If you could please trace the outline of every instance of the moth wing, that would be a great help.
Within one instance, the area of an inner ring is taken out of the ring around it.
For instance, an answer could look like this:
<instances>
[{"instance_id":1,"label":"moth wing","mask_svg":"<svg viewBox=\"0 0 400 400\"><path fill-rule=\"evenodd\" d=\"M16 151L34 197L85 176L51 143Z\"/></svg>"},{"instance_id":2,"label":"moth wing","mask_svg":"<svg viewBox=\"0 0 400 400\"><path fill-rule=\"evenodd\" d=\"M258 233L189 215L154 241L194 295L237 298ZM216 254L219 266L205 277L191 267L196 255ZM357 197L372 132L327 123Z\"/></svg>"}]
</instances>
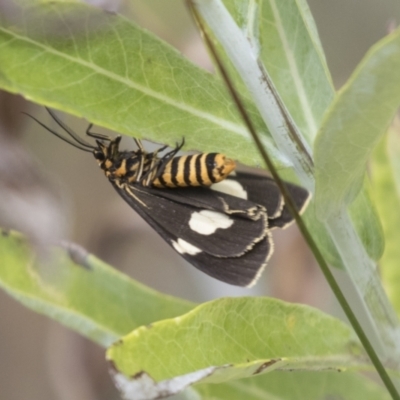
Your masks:
<instances>
[{"instance_id":1,"label":"moth wing","mask_svg":"<svg viewBox=\"0 0 400 400\"><path fill-rule=\"evenodd\" d=\"M268 222L265 214L256 221L222 213L218 210L198 208L189 204L176 202L164 197L154 195L164 191L156 191L132 185L121 185L113 184L116 190L133 209L143 218L169 243L173 240L181 239L213 257L236 257L241 256L267 235L268 229Z\"/></svg>"},{"instance_id":2,"label":"moth wing","mask_svg":"<svg viewBox=\"0 0 400 400\"><path fill-rule=\"evenodd\" d=\"M261 218L265 213L265 208L262 206L251 201L205 187L187 187L185 188L176 188L168 190L162 189L146 188L146 191L158 197L162 197L181 204L188 205L201 209L206 209L216 211L227 214L235 214L243 218L254 220Z\"/></svg>"},{"instance_id":3,"label":"moth wing","mask_svg":"<svg viewBox=\"0 0 400 400\"><path fill-rule=\"evenodd\" d=\"M233 181L240 185L247 194L247 198L254 203L264 206L267 211L269 223L268 224L270 229L277 228L285 228L293 222L293 218L286 206L280 191L273 178L267 176L238 171L235 175L230 175L226 181ZM297 185L288 182L284 182L292 198L299 213L302 213L306 207L312 195L305 189Z\"/></svg>"},{"instance_id":4,"label":"moth wing","mask_svg":"<svg viewBox=\"0 0 400 400\"><path fill-rule=\"evenodd\" d=\"M258 243L250 250L239 257L225 258L215 257L205 252L197 252L185 243L179 242L179 239L172 241L172 247L184 258L199 270L219 280L233 285L249 287L255 283L265 267L273 251L273 245L270 236L268 235Z\"/></svg>"},{"instance_id":5,"label":"moth wing","mask_svg":"<svg viewBox=\"0 0 400 400\"><path fill-rule=\"evenodd\" d=\"M229 195L239 197L253 203L261 205L267 210L268 218L273 218L279 216L284 205L284 201L280 192L273 179L267 176L244 172L237 171L234 175L229 175L228 178L218 183L212 185L211 189L225 193Z\"/></svg>"},{"instance_id":6,"label":"moth wing","mask_svg":"<svg viewBox=\"0 0 400 400\"><path fill-rule=\"evenodd\" d=\"M300 214L304 211L308 204L311 198L311 193L299 186L286 182L285 183L287 189L293 200L297 210ZM292 215L285 204L279 216L273 219L269 219L269 225L270 229L277 228L285 228L291 224L294 220Z\"/></svg>"}]
</instances>

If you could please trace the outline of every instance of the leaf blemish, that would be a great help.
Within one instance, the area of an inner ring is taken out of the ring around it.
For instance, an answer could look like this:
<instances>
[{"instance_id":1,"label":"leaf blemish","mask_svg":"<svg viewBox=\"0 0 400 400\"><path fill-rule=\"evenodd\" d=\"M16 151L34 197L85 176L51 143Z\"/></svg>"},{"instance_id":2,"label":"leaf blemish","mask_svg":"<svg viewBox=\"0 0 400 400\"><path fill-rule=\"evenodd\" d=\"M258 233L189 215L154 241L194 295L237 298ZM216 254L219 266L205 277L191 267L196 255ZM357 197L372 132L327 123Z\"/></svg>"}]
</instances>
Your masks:
<instances>
[{"instance_id":1,"label":"leaf blemish","mask_svg":"<svg viewBox=\"0 0 400 400\"><path fill-rule=\"evenodd\" d=\"M269 361L268 361L260 365L260 367L252 374L255 375L260 374L262 372L270 366L281 360L282 359L274 359Z\"/></svg>"}]
</instances>

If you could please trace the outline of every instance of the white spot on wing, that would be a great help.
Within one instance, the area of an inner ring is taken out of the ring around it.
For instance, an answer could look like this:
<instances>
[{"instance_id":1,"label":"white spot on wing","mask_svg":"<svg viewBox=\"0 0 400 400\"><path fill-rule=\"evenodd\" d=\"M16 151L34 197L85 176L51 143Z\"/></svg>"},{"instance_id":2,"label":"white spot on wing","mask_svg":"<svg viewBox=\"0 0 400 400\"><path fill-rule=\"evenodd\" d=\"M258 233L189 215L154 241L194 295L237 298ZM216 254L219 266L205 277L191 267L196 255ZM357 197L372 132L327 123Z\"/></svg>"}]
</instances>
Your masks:
<instances>
[{"instance_id":1,"label":"white spot on wing","mask_svg":"<svg viewBox=\"0 0 400 400\"><path fill-rule=\"evenodd\" d=\"M229 228L235 222L230 217L222 213L213 211L205 210L200 211L192 213L189 223L190 228L194 231L200 234L205 235L209 235L214 233L218 228L225 229Z\"/></svg>"},{"instance_id":2,"label":"white spot on wing","mask_svg":"<svg viewBox=\"0 0 400 400\"><path fill-rule=\"evenodd\" d=\"M187 253L187 254L191 255L195 255L201 252L201 250L191 244L180 238L176 241L172 241L172 244L174 248L178 253L183 254Z\"/></svg>"},{"instance_id":3,"label":"white spot on wing","mask_svg":"<svg viewBox=\"0 0 400 400\"><path fill-rule=\"evenodd\" d=\"M248 199L248 194L240 183L234 180L230 179L227 179L222 181L215 184L211 185L210 189L217 191L237 197L244 199Z\"/></svg>"}]
</instances>

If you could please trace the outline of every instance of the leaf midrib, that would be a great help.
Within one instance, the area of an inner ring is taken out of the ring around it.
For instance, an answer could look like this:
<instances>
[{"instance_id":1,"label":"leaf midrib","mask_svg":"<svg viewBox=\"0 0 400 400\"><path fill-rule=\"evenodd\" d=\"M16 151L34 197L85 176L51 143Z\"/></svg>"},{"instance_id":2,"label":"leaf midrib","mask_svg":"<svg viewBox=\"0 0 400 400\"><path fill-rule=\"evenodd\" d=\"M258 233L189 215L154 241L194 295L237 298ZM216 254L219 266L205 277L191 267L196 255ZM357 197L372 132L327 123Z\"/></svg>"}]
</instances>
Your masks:
<instances>
[{"instance_id":1,"label":"leaf midrib","mask_svg":"<svg viewBox=\"0 0 400 400\"><path fill-rule=\"evenodd\" d=\"M17 39L42 49L43 51L57 56L90 69L99 74L107 77L113 80L124 84L129 87L155 99L200 118L205 120L244 137L248 137L247 129L224 119L216 117L206 112L201 111L193 107L180 102L176 101L170 97L161 94L149 88L143 86L130 80L98 66L76 57L71 56L44 45L29 38L18 34L3 27L0 27L0 31L10 35L13 39Z\"/></svg>"}]
</instances>

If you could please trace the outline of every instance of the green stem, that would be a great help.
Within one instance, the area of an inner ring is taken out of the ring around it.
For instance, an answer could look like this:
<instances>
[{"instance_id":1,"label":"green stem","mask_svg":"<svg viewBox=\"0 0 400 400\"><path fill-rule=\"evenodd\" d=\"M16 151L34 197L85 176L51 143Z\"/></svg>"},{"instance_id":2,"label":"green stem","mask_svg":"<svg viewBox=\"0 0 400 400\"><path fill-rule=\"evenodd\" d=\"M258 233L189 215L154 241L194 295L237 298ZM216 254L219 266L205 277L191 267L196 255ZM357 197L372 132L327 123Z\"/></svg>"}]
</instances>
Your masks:
<instances>
[{"instance_id":1,"label":"green stem","mask_svg":"<svg viewBox=\"0 0 400 400\"><path fill-rule=\"evenodd\" d=\"M385 360L390 359L391 363L395 368L399 368L400 364L397 349L397 343L399 336L398 319L382 287L375 265L366 252L359 238L348 213L347 209L343 208L337 213L328 218L325 224L326 228L340 253L341 258L346 263L345 267L357 291L365 306L370 311L367 316L369 320L371 329L376 336L375 345L383 347L378 352L381 358Z\"/></svg>"},{"instance_id":2,"label":"green stem","mask_svg":"<svg viewBox=\"0 0 400 400\"><path fill-rule=\"evenodd\" d=\"M400 400L400 396L393 383L370 342L356 316L352 310L343 293L336 281L325 260L296 209L295 205L292 199L266 151L238 94L211 40L208 36L205 30L201 20L191 0L188 0L188 4L197 23L204 37L205 42L222 76L243 120L247 127L266 165L276 182L284 198L285 203L298 225L299 229L314 255L327 281L358 337L370 359L377 371L393 400Z\"/></svg>"}]
</instances>

